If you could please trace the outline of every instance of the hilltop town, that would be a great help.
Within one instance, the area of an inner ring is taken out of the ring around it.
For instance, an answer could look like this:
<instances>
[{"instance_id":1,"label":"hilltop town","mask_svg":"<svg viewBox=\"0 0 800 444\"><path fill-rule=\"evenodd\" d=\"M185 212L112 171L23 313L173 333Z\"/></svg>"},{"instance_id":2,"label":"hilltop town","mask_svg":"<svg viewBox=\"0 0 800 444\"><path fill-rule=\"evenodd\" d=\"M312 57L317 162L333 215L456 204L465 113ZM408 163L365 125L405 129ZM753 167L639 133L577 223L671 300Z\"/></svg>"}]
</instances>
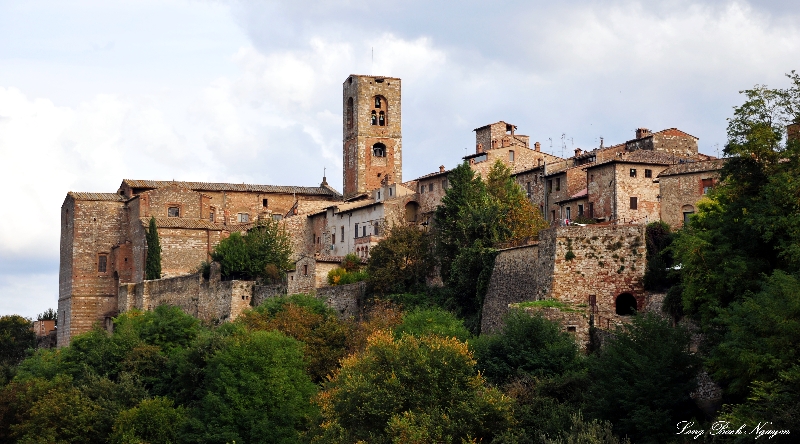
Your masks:
<instances>
[{"instance_id":1,"label":"hilltop town","mask_svg":"<svg viewBox=\"0 0 800 444\"><path fill-rule=\"evenodd\" d=\"M360 288L330 288L325 276L350 252L366 260L389 227L405 224L429 230L434 212L448 188L448 171L443 165L418 178L404 181L402 163L401 78L350 74L343 84L343 191L334 190L324 177L319 185L291 186L124 179L115 192L68 192L62 206L57 343L63 346L98 322L111 326L112 317L133 308L149 310L161 304L177 305L198 318L211 321L234 319L245 309L275 294L315 293L344 313L355 313ZM497 329L510 303L554 299L577 308L547 314L586 345L590 323L608 329L657 300L642 287L645 264L644 225L659 219L678 229L695 212L698 201L716 185L723 160L698 153L698 138L676 127L660 130L636 129L631 140L587 150L576 149L573 156L564 159L541 151L541 143L519 133L515 124L500 121L475 128L475 152L462 160L483 177L498 159L512 170L512 177L551 226L535 240L499 251L486 296L481 328L488 332ZM282 222L291 236L293 268L282 286L256 286L250 281L220 281L218 270L206 278L196 271L222 239L234 232L244 232L265 218ZM146 228L151 218L155 218L162 249L162 277L157 280L145 280Z\"/></svg>"}]
</instances>

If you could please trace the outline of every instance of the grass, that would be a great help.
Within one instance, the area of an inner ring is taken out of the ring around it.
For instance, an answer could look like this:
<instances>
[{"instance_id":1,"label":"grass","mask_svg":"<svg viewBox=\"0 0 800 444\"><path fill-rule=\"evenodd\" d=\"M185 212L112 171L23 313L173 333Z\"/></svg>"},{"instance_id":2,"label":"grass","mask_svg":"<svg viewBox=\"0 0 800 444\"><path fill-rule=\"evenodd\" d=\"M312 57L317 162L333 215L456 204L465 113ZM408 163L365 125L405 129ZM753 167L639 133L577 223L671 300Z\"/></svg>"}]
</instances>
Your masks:
<instances>
[{"instance_id":1,"label":"grass","mask_svg":"<svg viewBox=\"0 0 800 444\"><path fill-rule=\"evenodd\" d=\"M511 304L512 307L521 308L555 308L565 312L576 312L579 310L576 310L569 305L557 300L547 299L548 300L529 301Z\"/></svg>"}]
</instances>

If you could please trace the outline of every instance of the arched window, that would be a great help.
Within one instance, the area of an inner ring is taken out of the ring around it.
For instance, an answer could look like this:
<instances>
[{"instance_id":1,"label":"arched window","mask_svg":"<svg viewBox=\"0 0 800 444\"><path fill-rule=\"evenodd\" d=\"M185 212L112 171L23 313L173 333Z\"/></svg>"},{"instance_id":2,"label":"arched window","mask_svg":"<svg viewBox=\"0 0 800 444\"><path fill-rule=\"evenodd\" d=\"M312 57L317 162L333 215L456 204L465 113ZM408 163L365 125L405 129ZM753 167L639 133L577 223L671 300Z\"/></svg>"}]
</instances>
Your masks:
<instances>
[{"instance_id":1,"label":"arched window","mask_svg":"<svg viewBox=\"0 0 800 444\"><path fill-rule=\"evenodd\" d=\"M373 145L373 157L386 157L386 146L382 143L377 143Z\"/></svg>"},{"instance_id":2,"label":"arched window","mask_svg":"<svg viewBox=\"0 0 800 444\"><path fill-rule=\"evenodd\" d=\"M346 112L346 116L347 128L349 129L353 127L354 121L354 102L352 97L349 97L347 103Z\"/></svg>"},{"instance_id":3,"label":"arched window","mask_svg":"<svg viewBox=\"0 0 800 444\"><path fill-rule=\"evenodd\" d=\"M375 96L375 107L376 109L380 109L382 106L382 100L381 96Z\"/></svg>"},{"instance_id":4,"label":"arched window","mask_svg":"<svg viewBox=\"0 0 800 444\"><path fill-rule=\"evenodd\" d=\"M637 302L635 298L632 294L628 293L622 293L616 298L615 307L615 311L617 315L622 315L626 316L635 314L637 310Z\"/></svg>"},{"instance_id":5,"label":"arched window","mask_svg":"<svg viewBox=\"0 0 800 444\"><path fill-rule=\"evenodd\" d=\"M380 111L379 116L379 126L385 126L385 115L384 111Z\"/></svg>"},{"instance_id":6,"label":"arched window","mask_svg":"<svg viewBox=\"0 0 800 444\"><path fill-rule=\"evenodd\" d=\"M373 110L371 113L371 125L377 125L377 113Z\"/></svg>"}]
</instances>

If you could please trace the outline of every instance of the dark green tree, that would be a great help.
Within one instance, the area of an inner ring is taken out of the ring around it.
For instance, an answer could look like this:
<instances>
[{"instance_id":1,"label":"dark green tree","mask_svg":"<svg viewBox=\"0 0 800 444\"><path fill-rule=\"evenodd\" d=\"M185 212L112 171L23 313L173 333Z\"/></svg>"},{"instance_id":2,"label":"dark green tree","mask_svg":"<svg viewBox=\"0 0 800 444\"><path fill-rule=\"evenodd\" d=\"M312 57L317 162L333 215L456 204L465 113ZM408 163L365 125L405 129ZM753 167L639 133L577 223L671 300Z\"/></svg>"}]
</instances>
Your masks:
<instances>
[{"instance_id":1,"label":"dark green tree","mask_svg":"<svg viewBox=\"0 0 800 444\"><path fill-rule=\"evenodd\" d=\"M161 253L162 251L158 234L155 217L151 217L146 236L147 250L145 269L145 279L150 280L161 279Z\"/></svg>"},{"instance_id":2,"label":"dark green tree","mask_svg":"<svg viewBox=\"0 0 800 444\"><path fill-rule=\"evenodd\" d=\"M0 317L0 385L4 385L13 375L15 371L15 367L24 359L28 350L36 348L36 337L32 327L31 321L18 315L7 315Z\"/></svg>"},{"instance_id":3,"label":"dark green tree","mask_svg":"<svg viewBox=\"0 0 800 444\"><path fill-rule=\"evenodd\" d=\"M710 199L698 203L698 212L676 240L673 249L676 260L680 263L684 307L687 313L698 320L707 332L719 328L715 321L724 309L750 292L759 291L763 275L769 275L776 269L794 273L800 270L800 204L797 198L800 190L800 140L787 140L786 124L800 121L800 75L791 72L792 85L785 89L771 89L761 85L742 92L746 97L745 103L735 108L733 117L728 120L728 140L724 152L728 159L722 171L722 184L711 193ZM712 343L719 335L711 336Z\"/></svg>"},{"instance_id":4,"label":"dark green tree","mask_svg":"<svg viewBox=\"0 0 800 444\"><path fill-rule=\"evenodd\" d=\"M649 313L644 315L637 315L632 322L617 330L608 343L589 359L590 384L587 396L587 413L595 418L610 421L619 435L629 437L635 442L667 442L675 437L675 425L682 420L691 420L697 417L696 407L689 394L695 389L700 357L689 353L690 334L684 327L672 327L668 321Z\"/></svg>"},{"instance_id":5,"label":"dark green tree","mask_svg":"<svg viewBox=\"0 0 800 444\"><path fill-rule=\"evenodd\" d=\"M236 231L219 243L211 255L213 260L220 263L222 276L227 279L242 279L253 280L257 279L272 283L280 280L290 266L289 259L291 252L291 245L288 235L280 222L268 218L260 221L243 236Z\"/></svg>"},{"instance_id":6,"label":"dark green tree","mask_svg":"<svg viewBox=\"0 0 800 444\"><path fill-rule=\"evenodd\" d=\"M367 272L374 291L379 294L414 292L424 289L426 281L433 269L429 236L417 227L398 225L391 228L387 236L370 251L370 256L367 266Z\"/></svg>"}]
</instances>

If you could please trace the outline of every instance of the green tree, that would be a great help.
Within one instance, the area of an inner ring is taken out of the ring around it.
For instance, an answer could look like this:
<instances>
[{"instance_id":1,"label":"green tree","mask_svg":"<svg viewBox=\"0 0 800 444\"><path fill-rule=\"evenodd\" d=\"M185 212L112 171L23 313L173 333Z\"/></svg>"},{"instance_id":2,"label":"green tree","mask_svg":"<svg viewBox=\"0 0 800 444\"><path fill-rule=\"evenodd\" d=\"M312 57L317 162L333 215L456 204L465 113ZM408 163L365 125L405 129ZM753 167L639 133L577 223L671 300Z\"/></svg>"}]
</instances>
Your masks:
<instances>
[{"instance_id":1,"label":"green tree","mask_svg":"<svg viewBox=\"0 0 800 444\"><path fill-rule=\"evenodd\" d=\"M142 443L157 444L173 444L179 442L179 432L186 420L186 413L183 407L174 407L173 401L166 398L157 397L155 398L142 400L136 407L120 412L115 421L110 439L111 444L138 444Z\"/></svg>"},{"instance_id":2,"label":"green tree","mask_svg":"<svg viewBox=\"0 0 800 444\"><path fill-rule=\"evenodd\" d=\"M243 236L237 232L232 233L228 238L222 240L215 248L211 255L213 260L220 263L222 276L227 279L243 279L252 280L257 279L272 283L280 280L290 266L289 259L291 248L289 237L281 223L270 219L265 219L260 221Z\"/></svg>"},{"instance_id":3,"label":"green tree","mask_svg":"<svg viewBox=\"0 0 800 444\"><path fill-rule=\"evenodd\" d=\"M464 325L463 320L458 318L453 314L443 309L437 307L435 308L417 308L403 314L403 318L401 323L394 330L396 337L400 337L404 334L409 334L417 336L436 335L443 337L452 337L464 342L472 338L468 329Z\"/></svg>"},{"instance_id":4,"label":"green tree","mask_svg":"<svg viewBox=\"0 0 800 444\"><path fill-rule=\"evenodd\" d=\"M427 279L433 271L433 264L429 236L417 227L397 225L391 228L387 236L370 251L370 257L367 264L367 274L375 292L379 294L400 293L417 291L424 289Z\"/></svg>"},{"instance_id":5,"label":"green tree","mask_svg":"<svg viewBox=\"0 0 800 444\"><path fill-rule=\"evenodd\" d=\"M527 198L523 190L512 177L510 168L498 160L490 169L486 183L487 192L497 200L499 209L498 222L503 229L499 242L514 242L537 237L539 231L548 227L539 209L534 207Z\"/></svg>"},{"instance_id":6,"label":"green tree","mask_svg":"<svg viewBox=\"0 0 800 444\"><path fill-rule=\"evenodd\" d=\"M18 315L7 315L0 317L0 385L4 384L13 377L15 367L24 359L28 350L36 347L36 339L35 334L32 329L31 321Z\"/></svg>"},{"instance_id":7,"label":"green tree","mask_svg":"<svg viewBox=\"0 0 800 444\"><path fill-rule=\"evenodd\" d=\"M161 279L161 253L162 251L158 234L155 217L151 217L146 235L147 251L145 269L145 279L150 280Z\"/></svg>"},{"instance_id":8,"label":"green tree","mask_svg":"<svg viewBox=\"0 0 800 444\"><path fill-rule=\"evenodd\" d=\"M800 190L800 140L786 140L786 124L800 121L800 75L792 72L789 76L793 83L788 89L773 89L761 85L744 92L746 102L735 108L727 127L728 140L724 152L728 159L721 173L722 184L712 192L709 199L698 204L698 212L675 242L673 250L681 268L684 307L687 313L697 319L706 331L717 329L716 318L728 306L750 292L758 292L763 275L769 275L776 269L792 273L800 270L800 204L797 198Z\"/></svg>"},{"instance_id":9,"label":"green tree","mask_svg":"<svg viewBox=\"0 0 800 444\"><path fill-rule=\"evenodd\" d=\"M191 412L186 440L196 442L224 443L233 441L252 443L297 443L304 419L312 413L312 406L309 400L316 390L308 375L304 371L305 365L301 343L276 331L257 331L250 334L236 337L225 347L216 352L208 361L202 388L203 393L201 401Z\"/></svg>"},{"instance_id":10,"label":"green tree","mask_svg":"<svg viewBox=\"0 0 800 444\"><path fill-rule=\"evenodd\" d=\"M321 428L315 442L351 443L361 440L376 444L396 442L459 442L472 439L488 442L508 428L511 418L511 401L495 389L486 387L466 344L453 338L443 338L435 335L420 337L405 335L396 340L389 331L378 331L370 337L364 353L345 358L339 372L327 385L317 398L322 414Z\"/></svg>"},{"instance_id":11,"label":"green tree","mask_svg":"<svg viewBox=\"0 0 800 444\"><path fill-rule=\"evenodd\" d=\"M487 379L497 384L504 384L516 377L528 375L539 377L547 377L559 375L571 370L580 370L584 365L573 336L563 331L557 324L538 315L533 316L521 310L513 310L506 315L504 327L499 334L482 336L474 344L479 367Z\"/></svg>"},{"instance_id":12,"label":"green tree","mask_svg":"<svg viewBox=\"0 0 800 444\"><path fill-rule=\"evenodd\" d=\"M587 396L588 401L587 412L597 419L611 421L617 434L629 436L634 442L665 442L674 438L675 424L682 420L691 420L697 416L696 408L690 396L696 385L696 377L699 367L699 357L689 353L690 334L684 327L671 327L668 321L649 313L635 316L632 322L617 330L608 343L589 359L589 373L591 381Z\"/></svg>"}]
</instances>

